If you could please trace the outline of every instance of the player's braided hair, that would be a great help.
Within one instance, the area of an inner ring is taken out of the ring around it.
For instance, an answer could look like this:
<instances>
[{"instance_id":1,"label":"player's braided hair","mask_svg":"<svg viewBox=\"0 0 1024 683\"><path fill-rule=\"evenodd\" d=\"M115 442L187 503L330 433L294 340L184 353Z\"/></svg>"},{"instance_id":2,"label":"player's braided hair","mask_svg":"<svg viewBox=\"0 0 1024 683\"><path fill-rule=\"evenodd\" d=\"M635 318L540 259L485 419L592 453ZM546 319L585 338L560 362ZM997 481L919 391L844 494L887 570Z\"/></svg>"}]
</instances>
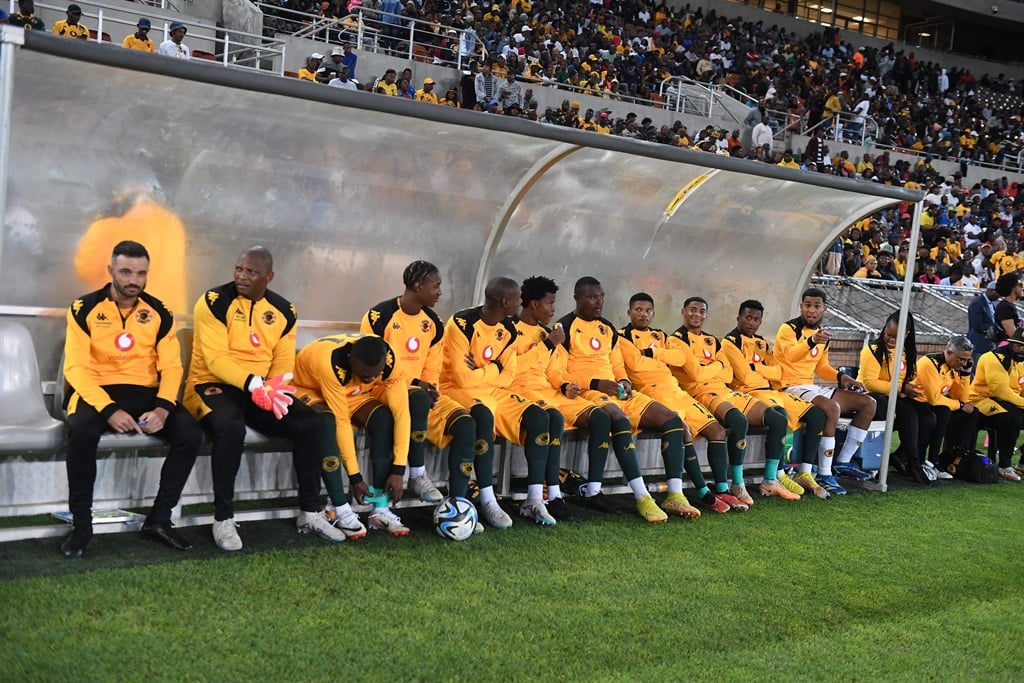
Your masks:
<instances>
[{"instance_id":1,"label":"player's braided hair","mask_svg":"<svg viewBox=\"0 0 1024 683\"><path fill-rule=\"evenodd\" d=\"M412 289L416 284L421 283L428 277L433 274L439 272L437 266L424 260L418 260L409 264L406 268L403 274L403 283L407 289Z\"/></svg>"},{"instance_id":2,"label":"player's braided hair","mask_svg":"<svg viewBox=\"0 0 1024 683\"><path fill-rule=\"evenodd\" d=\"M912 381L916 374L917 349L916 344L916 335L913 314L907 313L906 334L904 341L903 350L907 364L905 378L906 382ZM899 317L899 311L895 311L889 315L875 340L874 356L882 368L886 367L889 363L892 355L884 341L884 330L890 324L898 325ZM898 373L898 368L894 371Z\"/></svg>"}]
</instances>

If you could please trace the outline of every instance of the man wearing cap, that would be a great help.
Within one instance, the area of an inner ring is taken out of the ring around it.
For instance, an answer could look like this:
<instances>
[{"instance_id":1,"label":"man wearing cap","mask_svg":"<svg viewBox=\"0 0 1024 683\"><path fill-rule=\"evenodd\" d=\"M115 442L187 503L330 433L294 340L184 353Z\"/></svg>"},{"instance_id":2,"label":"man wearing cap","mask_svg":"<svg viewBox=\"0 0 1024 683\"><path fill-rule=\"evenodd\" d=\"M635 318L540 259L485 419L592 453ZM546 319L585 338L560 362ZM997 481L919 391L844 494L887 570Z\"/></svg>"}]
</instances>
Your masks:
<instances>
[{"instance_id":1,"label":"man wearing cap","mask_svg":"<svg viewBox=\"0 0 1024 683\"><path fill-rule=\"evenodd\" d=\"M889 244L883 244L879 249L877 256L877 265L878 279L893 281L899 281L901 279L896 270L894 263L894 252L893 247Z\"/></svg>"},{"instance_id":2,"label":"man wearing cap","mask_svg":"<svg viewBox=\"0 0 1024 683\"><path fill-rule=\"evenodd\" d=\"M137 24L137 28L136 32L125 37L122 43L122 47L129 49L142 51L150 53L155 52L155 46L153 42L149 37L149 32L151 28L151 21L147 18L140 18Z\"/></svg>"},{"instance_id":3,"label":"man wearing cap","mask_svg":"<svg viewBox=\"0 0 1024 683\"><path fill-rule=\"evenodd\" d=\"M422 89L417 90L415 94L415 100L432 104L439 104L439 100L437 96L433 91L435 83L433 79L428 77L424 79Z\"/></svg>"},{"instance_id":4,"label":"man wearing cap","mask_svg":"<svg viewBox=\"0 0 1024 683\"><path fill-rule=\"evenodd\" d=\"M53 27L52 32L56 34L68 37L88 40L89 36L89 30L85 25L80 23L82 12L81 8L76 4L70 4L66 11L67 19L56 21Z\"/></svg>"},{"instance_id":5,"label":"man wearing cap","mask_svg":"<svg viewBox=\"0 0 1024 683\"><path fill-rule=\"evenodd\" d=\"M45 25L39 18L34 15L34 0L18 0L19 11L8 19L8 23L13 26L18 26L28 30L38 30L45 31Z\"/></svg>"},{"instance_id":6,"label":"man wearing cap","mask_svg":"<svg viewBox=\"0 0 1024 683\"><path fill-rule=\"evenodd\" d=\"M321 65L323 58L322 54L315 52L307 58L305 66L297 71L297 77L302 80L306 80L316 82L316 74Z\"/></svg>"},{"instance_id":7,"label":"man wearing cap","mask_svg":"<svg viewBox=\"0 0 1024 683\"><path fill-rule=\"evenodd\" d=\"M968 402L974 404L980 413L979 428L995 430L999 472L1000 478L1011 481L1021 481L1019 471L1024 471L1024 466L1020 466L1015 470L1012 463L1016 442L1024 421L1024 397L1021 393L1024 388L1024 329L1017 329L1008 339L1007 344L980 355Z\"/></svg>"},{"instance_id":8,"label":"man wearing cap","mask_svg":"<svg viewBox=\"0 0 1024 683\"><path fill-rule=\"evenodd\" d=\"M181 21L173 21L169 27L169 38L162 42L158 50L159 54L175 58L188 60L191 59L191 51L189 47L182 42L187 32L186 26Z\"/></svg>"}]
</instances>

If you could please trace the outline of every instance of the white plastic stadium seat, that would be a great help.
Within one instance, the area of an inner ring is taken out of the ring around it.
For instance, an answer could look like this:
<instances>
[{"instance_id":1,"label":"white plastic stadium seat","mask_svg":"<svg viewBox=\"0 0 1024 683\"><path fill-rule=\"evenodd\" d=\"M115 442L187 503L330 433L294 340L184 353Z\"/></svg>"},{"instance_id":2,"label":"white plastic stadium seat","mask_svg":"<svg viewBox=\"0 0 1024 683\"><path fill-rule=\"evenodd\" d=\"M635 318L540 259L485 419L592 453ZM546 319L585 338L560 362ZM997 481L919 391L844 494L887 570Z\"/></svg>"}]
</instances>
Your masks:
<instances>
[{"instance_id":1,"label":"white plastic stadium seat","mask_svg":"<svg viewBox=\"0 0 1024 683\"><path fill-rule=\"evenodd\" d=\"M12 453L55 450L60 447L64 438L64 425L48 414L42 392L36 355L30 333L22 324L4 320L0 325L0 416L0 450Z\"/></svg>"}]
</instances>

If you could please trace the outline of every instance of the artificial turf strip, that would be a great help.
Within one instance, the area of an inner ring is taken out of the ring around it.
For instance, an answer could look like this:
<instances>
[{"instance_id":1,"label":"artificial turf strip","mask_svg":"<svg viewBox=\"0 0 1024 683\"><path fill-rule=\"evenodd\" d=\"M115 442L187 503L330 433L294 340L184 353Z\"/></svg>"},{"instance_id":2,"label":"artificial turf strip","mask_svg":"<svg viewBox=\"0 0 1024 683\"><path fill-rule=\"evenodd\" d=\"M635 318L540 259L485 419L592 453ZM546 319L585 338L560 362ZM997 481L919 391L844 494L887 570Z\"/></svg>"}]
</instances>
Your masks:
<instances>
[{"instance_id":1,"label":"artificial turf strip","mask_svg":"<svg viewBox=\"0 0 1024 683\"><path fill-rule=\"evenodd\" d=\"M55 539L0 545L4 576L21 575L0 583L0 668L6 680L339 680L625 680L1023 680L1024 664L1013 652L1024 639L1024 597L1016 589L1024 568L1024 539L1014 531L1024 497L1024 483L977 486L943 482L933 489L897 488L887 494L855 494L830 502L761 500L748 514L706 515L699 521L646 525L633 515L606 517L580 513L587 520L543 530L521 520L508 532L489 531L464 543L443 542L430 534L426 511L406 511L414 532L407 538L375 538L333 546L297 533L286 519L244 524L240 531L248 547L239 555L212 548L208 527L183 530L198 546L192 553L176 553L130 536L97 536L85 561L71 563L58 556ZM112 567L127 558L147 566ZM32 576L32 562L51 576Z\"/></svg>"}]
</instances>

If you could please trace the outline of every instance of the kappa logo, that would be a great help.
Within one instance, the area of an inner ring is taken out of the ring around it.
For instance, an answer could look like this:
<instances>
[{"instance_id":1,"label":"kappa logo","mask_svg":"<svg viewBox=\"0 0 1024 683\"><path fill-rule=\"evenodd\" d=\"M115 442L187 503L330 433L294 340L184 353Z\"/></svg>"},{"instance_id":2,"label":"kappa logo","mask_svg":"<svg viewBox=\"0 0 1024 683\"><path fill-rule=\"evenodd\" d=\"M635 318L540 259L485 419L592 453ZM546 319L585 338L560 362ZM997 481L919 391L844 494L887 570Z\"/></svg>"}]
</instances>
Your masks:
<instances>
[{"instance_id":1,"label":"kappa logo","mask_svg":"<svg viewBox=\"0 0 1024 683\"><path fill-rule=\"evenodd\" d=\"M98 313L96 316L96 320L99 322L107 322L108 318L102 313Z\"/></svg>"},{"instance_id":2,"label":"kappa logo","mask_svg":"<svg viewBox=\"0 0 1024 683\"><path fill-rule=\"evenodd\" d=\"M277 320L276 312L268 310L263 313L261 318L263 323L268 326L274 325Z\"/></svg>"},{"instance_id":3,"label":"kappa logo","mask_svg":"<svg viewBox=\"0 0 1024 683\"><path fill-rule=\"evenodd\" d=\"M76 315L80 311L84 304L84 303L81 299L77 299L72 303L71 308L72 312Z\"/></svg>"},{"instance_id":4,"label":"kappa logo","mask_svg":"<svg viewBox=\"0 0 1024 683\"><path fill-rule=\"evenodd\" d=\"M397 322L393 322L391 325L391 329L394 330L399 330L401 329L401 325Z\"/></svg>"},{"instance_id":5,"label":"kappa logo","mask_svg":"<svg viewBox=\"0 0 1024 683\"><path fill-rule=\"evenodd\" d=\"M466 322L464 318L456 318L454 319L456 324L460 329L465 330L466 326Z\"/></svg>"},{"instance_id":6,"label":"kappa logo","mask_svg":"<svg viewBox=\"0 0 1024 683\"><path fill-rule=\"evenodd\" d=\"M135 346L135 338L129 332L123 332L115 337L115 347L122 352L130 350Z\"/></svg>"},{"instance_id":7,"label":"kappa logo","mask_svg":"<svg viewBox=\"0 0 1024 683\"><path fill-rule=\"evenodd\" d=\"M389 350L386 354L386 358L385 365L388 368L394 368L394 357L393 353Z\"/></svg>"},{"instance_id":8,"label":"kappa logo","mask_svg":"<svg viewBox=\"0 0 1024 683\"><path fill-rule=\"evenodd\" d=\"M207 301L211 305L215 303L219 297L219 293L212 291L208 291L206 295Z\"/></svg>"},{"instance_id":9,"label":"kappa logo","mask_svg":"<svg viewBox=\"0 0 1024 683\"><path fill-rule=\"evenodd\" d=\"M341 384L344 385L347 379L347 371L340 366L334 365L334 371Z\"/></svg>"},{"instance_id":10,"label":"kappa logo","mask_svg":"<svg viewBox=\"0 0 1024 683\"><path fill-rule=\"evenodd\" d=\"M371 325L376 324L381 316L380 312L374 309L371 309L368 315Z\"/></svg>"}]
</instances>

